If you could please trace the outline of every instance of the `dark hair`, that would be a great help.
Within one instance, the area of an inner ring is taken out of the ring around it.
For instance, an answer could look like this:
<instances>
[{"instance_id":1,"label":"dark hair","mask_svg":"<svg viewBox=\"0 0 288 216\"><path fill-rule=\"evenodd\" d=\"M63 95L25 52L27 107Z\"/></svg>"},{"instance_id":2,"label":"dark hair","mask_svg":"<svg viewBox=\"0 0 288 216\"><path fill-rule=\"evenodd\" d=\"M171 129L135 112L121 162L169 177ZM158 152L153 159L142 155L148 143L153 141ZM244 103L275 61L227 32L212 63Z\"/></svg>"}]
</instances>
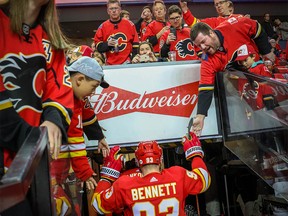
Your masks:
<instances>
[{"instance_id":1,"label":"dark hair","mask_svg":"<svg viewBox=\"0 0 288 216\"><path fill-rule=\"evenodd\" d=\"M182 11L181 8L176 5L173 5L169 7L168 10L168 16L169 16L173 13L177 13L181 15L182 15Z\"/></svg>"},{"instance_id":2,"label":"dark hair","mask_svg":"<svg viewBox=\"0 0 288 216\"><path fill-rule=\"evenodd\" d=\"M139 54L140 50L140 47L145 44L149 45L149 48L150 46L152 53L153 51L153 46L150 42L146 41L142 41L144 42L140 42L139 44L137 53Z\"/></svg>"},{"instance_id":3,"label":"dark hair","mask_svg":"<svg viewBox=\"0 0 288 216\"><path fill-rule=\"evenodd\" d=\"M96 50L94 50L92 54L92 57L95 58L96 57L100 58L100 59L104 64L105 62L105 58L103 54L104 53L99 52Z\"/></svg>"},{"instance_id":4,"label":"dark hair","mask_svg":"<svg viewBox=\"0 0 288 216\"><path fill-rule=\"evenodd\" d=\"M146 6L143 7L142 11L146 9L149 9L152 14L153 12L151 8L151 7L146 5Z\"/></svg>"},{"instance_id":5,"label":"dark hair","mask_svg":"<svg viewBox=\"0 0 288 216\"><path fill-rule=\"evenodd\" d=\"M192 41L194 41L200 32L201 33L204 35L209 35L211 30L213 30L209 25L203 22L200 22L196 23L196 24L192 26L190 33L190 37Z\"/></svg>"}]
</instances>

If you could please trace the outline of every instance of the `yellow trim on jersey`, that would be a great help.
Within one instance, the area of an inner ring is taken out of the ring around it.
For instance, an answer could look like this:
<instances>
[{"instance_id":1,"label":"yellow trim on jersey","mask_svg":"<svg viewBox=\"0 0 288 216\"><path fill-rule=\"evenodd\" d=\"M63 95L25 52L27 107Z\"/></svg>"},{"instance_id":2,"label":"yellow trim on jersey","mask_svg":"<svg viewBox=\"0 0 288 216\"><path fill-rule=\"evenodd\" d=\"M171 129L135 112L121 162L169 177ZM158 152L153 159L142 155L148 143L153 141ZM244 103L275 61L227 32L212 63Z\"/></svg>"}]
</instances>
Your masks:
<instances>
[{"instance_id":1,"label":"yellow trim on jersey","mask_svg":"<svg viewBox=\"0 0 288 216\"><path fill-rule=\"evenodd\" d=\"M204 87L199 87L198 89L199 91L210 90L214 90L214 86L202 86Z\"/></svg>"},{"instance_id":2,"label":"yellow trim on jersey","mask_svg":"<svg viewBox=\"0 0 288 216\"><path fill-rule=\"evenodd\" d=\"M62 114L64 117L67 123L70 125L71 121L71 119L68 112L66 110L62 105L56 102L46 102L44 103L43 104L43 108L50 106L56 107Z\"/></svg>"},{"instance_id":3,"label":"yellow trim on jersey","mask_svg":"<svg viewBox=\"0 0 288 216\"><path fill-rule=\"evenodd\" d=\"M68 142L69 144L78 143L83 143L85 141L83 136L79 137L68 137Z\"/></svg>"},{"instance_id":4,"label":"yellow trim on jersey","mask_svg":"<svg viewBox=\"0 0 288 216\"><path fill-rule=\"evenodd\" d=\"M104 210L102 207L101 202L101 197L100 199L101 193L97 193L96 196L97 205L100 211L101 211L105 214L107 214L112 213L112 212Z\"/></svg>"},{"instance_id":5,"label":"yellow trim on jersey","mask_svg":"<svg viewBox=\"0 0 288 216\"><path fill-rule=\"evenodd\" d=\"M86 150L82 150L80 151L70 152L70 154L71 158L78 157L87 156L87 154Z\"/></svg>"},{"instance_id":6,"label":"yellow trim on jersey","mask_svg":"<svg viewBox=\"0 0 288 216\"><path fill-rule=\"evenodd\" d=\"M194 20L193 23L188 27L192 28L198 21L199 20L195 17L194 16Z\"/></svg>"},{"instance_id":7,"label":"yellow trim on jersey","mask_svg":"<svg viewBox=\"0 0 288 216\"><path fill-rule=\"evenodd\" d=\"M203 185L203 186L200 192L201 193L205 191L209 188L210 184L210 177L209 175L207 180L203 174L200 169L193 169L192 171L198 174L198 177L199 175L202 181Z\"/></svg>"},{"instance_id":8,"label":"yellow trim on jersey","mask_svg":"<svg viewBox=\"0 0 288 216\"><path fill-rule=\"evenodd\" d=\"M92 124L96 122L97 118L96 115L94 118L88 121L86 121L84 122L83 120L82 124L83 126L87 126Z\"/></svg>"},{"instance_id":9,"label":"yellow trim on jersey","mask_svg":"<svg viewBox=\"0 0 288 216\"><path fill-rule=\"evenodd\" d=\"M0 104L0 110L3 110L9 108L13 106L11 101L7 99L7 100L2 101Z\"/></svg>"},{"instance_id":10,"label":"yellow trim on jersey","mask_svg":"<svg viewBox=\"0 0 288 216\"><path fill-rule=\"evenodd\" d=\"M258 37L260 34L262 30L262 26L257 22L257 31L255 36L254 39Z\"/></svg>"},{"instance_id":11,"label":"yellow trim on jersey","mask_svg":"<svg viewBox=\"0 0 288 216\"><path fill-rule=\"evenodd\" d=\"M273 96L266 96L268 97L263 97L264 102L265 101L269 100L273 100Z\"/></svg>"},{"instance_id":12,"label":"yellow trim on jersey","mask_svg":"<svg viewBox=\"0 0 288 216\"><path fill-rule=\"evenodd\" d=\"M70 152L60 152L58 158L61 159L70 158Z\"/></svg>"}]
</instances>

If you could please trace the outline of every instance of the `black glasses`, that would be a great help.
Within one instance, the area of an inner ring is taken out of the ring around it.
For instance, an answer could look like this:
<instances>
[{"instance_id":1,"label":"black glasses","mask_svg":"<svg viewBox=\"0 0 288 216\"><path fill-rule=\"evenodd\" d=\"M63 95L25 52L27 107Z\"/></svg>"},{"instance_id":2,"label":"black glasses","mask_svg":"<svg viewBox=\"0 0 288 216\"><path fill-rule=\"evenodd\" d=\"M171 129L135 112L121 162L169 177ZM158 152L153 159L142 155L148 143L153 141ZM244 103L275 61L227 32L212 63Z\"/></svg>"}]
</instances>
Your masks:
<instances>
[{"instance_id":1,"label":"black glasses","mask_svg":"<svg viewBox=\"0 0 288 216\"><path fill-rule=\"evenodd\" d=\"M180 20L181 16L178 16L173 18L171 17L168 19L175 22Z\"/></svg>"},{"instance_id":2,"label":"black glasses","mask_svg":"<svg viewBox=\"0 0 288 216\"><path fill-rule=\"evenodd\" d=\"M214 4L215 7L217 7L224 4L224 3L228 1L226 0L221 0L223 1L219 1L219 2Z\"/></svg>"},{"instance_id":3,"label":"black glasses","mask_svg":"<svg viewBox=\"0 0 288 216\"><path fill-rule=\"evenodd\" d=\"M118 25L116 24L114 24L114 29L118 29Z\"/></svg>"}]
</instances>

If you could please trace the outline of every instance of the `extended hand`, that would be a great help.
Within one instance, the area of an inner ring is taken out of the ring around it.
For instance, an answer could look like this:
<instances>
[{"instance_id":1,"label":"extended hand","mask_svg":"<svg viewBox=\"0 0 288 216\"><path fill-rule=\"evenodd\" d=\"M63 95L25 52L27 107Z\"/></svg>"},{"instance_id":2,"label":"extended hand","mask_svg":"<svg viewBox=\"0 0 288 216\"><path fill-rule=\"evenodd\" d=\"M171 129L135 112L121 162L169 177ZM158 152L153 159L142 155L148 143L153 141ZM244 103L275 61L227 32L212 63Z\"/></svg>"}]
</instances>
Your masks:
<instances>
[{"instance_id":1,"label":"extended hand","mask_svg":"<svg viewBox=\"0 0 288 216\"><path fill-rule=\"evenodd\" d=\"M108 144L105 139L104 137L102 140L99 140L98 145L98 152L99 154L102 150L103 157L105 157L109 155L110 151L109 145Z\"/></svg>"},{"instance_id":2,"label":"extended hand","mask_svg":"<svg viewBox=\"0 0 288 216\"><path fill-rule=\"evenodd\" d=\"M189 138L186 136L184 136L182 140L183 148L185 152L186 159L189 160L194 157L196 156L200 156L202 158L204 157L204 153L202 149L200 140L198 138L195 133L191 132L189 133L190 137Z\"/></svg>"},{"instance_id":3,"label":"extended hand","mask_svg":"<svg viewBox=\"0 0 288 216\"><path fill-rule=\"evenodd\" d=\"M48 131L48 137L50 148L50 153L52 156L52 158L57 159L60 152L60 150L62 142L62 133L59 127L55 124L49 121L45 121L39 126L43 126L47 127Z\"/></svg>"},{"instance_id":4,"label":"extended hand","mask_svg":"<svg viewBox=\"0 0 288 216\"><path fill-rule=\"evenodd\" d=\"M101 178L104 179L114 182L115 180L119 178L121 169L122 169L122 161L123 155L117 153L120 151L120 147L118 146L114 146L110 151L109 155L108 156L104 158L104 161L103 166L101 172Z\"/></svg>"}]
</instances>

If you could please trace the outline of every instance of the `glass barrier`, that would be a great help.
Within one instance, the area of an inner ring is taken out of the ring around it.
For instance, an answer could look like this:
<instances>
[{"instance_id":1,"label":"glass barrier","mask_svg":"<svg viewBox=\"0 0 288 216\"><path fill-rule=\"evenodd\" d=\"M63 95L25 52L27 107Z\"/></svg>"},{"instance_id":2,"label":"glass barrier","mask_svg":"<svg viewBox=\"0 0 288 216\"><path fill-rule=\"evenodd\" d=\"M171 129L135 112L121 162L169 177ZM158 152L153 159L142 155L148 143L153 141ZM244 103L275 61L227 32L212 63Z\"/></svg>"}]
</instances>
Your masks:
<instances>
[{"instance_id":1,"label":"glass barrier","mask_svg":"<svg viewBox=\"0 0 288 216\"><path fill-rule=\"evenodd\" d=\"M287 80L272 79L238 71L229 71L218 75L219 92L222 92L220 96L222 117L223 117L223 125L225 136L224 141L224 145L243 162L275 190L275 198L283 199L288 201L288 159L287 155L288 135L288 89Z\"/></svg>"}]
</instances>

